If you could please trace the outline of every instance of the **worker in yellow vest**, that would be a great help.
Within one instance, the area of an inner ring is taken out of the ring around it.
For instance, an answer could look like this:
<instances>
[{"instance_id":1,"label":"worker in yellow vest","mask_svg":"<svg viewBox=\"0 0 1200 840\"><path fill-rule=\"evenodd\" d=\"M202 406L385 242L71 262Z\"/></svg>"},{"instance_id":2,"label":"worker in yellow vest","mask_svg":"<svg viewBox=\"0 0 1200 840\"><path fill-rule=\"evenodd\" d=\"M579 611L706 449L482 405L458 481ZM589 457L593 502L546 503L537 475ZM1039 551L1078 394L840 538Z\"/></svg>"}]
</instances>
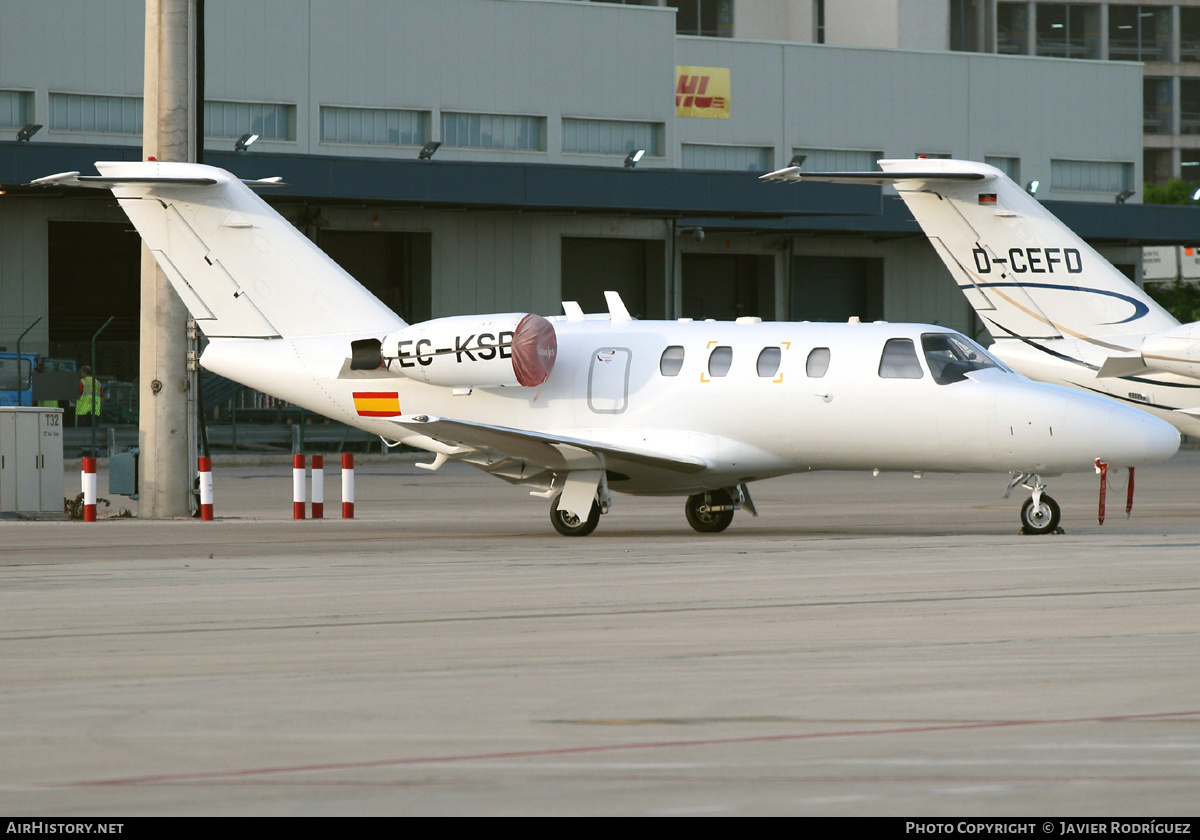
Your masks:
<instances>
[{"instance_id":1,"label":"worker in yellow vest","mask_svg":"<svg viewBox=\"0 0 1200 840\"><path fill-rule=\"evenodd\" d=\"M86 426L99 425L102 405L101 387L97 380L91 375L91 368L87 366L82 366L79 387L80 395L76 403L76 426Z\"/></svg>"}]
</instances>

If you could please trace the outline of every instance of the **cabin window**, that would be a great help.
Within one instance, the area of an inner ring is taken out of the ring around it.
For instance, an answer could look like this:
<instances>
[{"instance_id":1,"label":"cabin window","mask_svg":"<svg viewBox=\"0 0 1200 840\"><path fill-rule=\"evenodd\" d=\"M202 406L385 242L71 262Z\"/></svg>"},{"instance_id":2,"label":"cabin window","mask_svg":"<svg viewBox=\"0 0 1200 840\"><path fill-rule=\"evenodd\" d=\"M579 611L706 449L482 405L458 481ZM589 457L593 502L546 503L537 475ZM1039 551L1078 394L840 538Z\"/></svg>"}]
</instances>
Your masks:
<instances>
[{"instance_id":1,"label":"cabin window","mask_svg":"<svg viewBox=\"0 0 1200 840\"><path fill-rule=\"evenodd\" d=\"M673 345L667 347L663 352L660 359L660 373L664 376L675 376L680 373L684 360L685 353L683 346L677 345Z\"/></svg>"},{"instance_id":2,"label":"cabin window","mask_svg":"<svg viewBox=\"0 0 1200 840\"><path fill-rule=\"evenodd\" d=\"M778 371L781 360L781 349L776 346L774 347L766 347L760 352L757 362L757 372L759 377L770 378L774 377Z\"/></svg>"},{"instance_id":3,"label":"cabin window","mask_svg":"<svg viewBox=\"0 0 1200 840\"><path fill-rule=\"evenodd\" d=\"M976 370L1001 367L983 349L963 336L951 333L926 333L921 336L924 354L935 382L942 385L962 381L967 373Z\"/></svg>"},{"instance_id":4,"label":"cabin window","mask_svg":"<svg viewBox=\"0 0 1200 840\"><path fill-rule=\"evenodd\" d=\"M708 366L710 376L715 377L722 377L726 376L731 366L732 360L732 347L723 345L715 347L710 355Z\"/></svg>"},{"instance_id":5,"label":"cabin window","mask_svg":"<svg viewBox=\"0 0 1200 840\"><path fill-rule=\"evenodd\" d=\"M829 366L830 358L830 349L826 347L814 348L808 355L806 365L806 373L809 378L819 378L825 376Z\"/></svg>"},{"instance_id":6,"label":"cabin window","mask_svg":"<svg viewBox=\"0 0 1200 840\"><path fill-rule=\"evenodd\" d=\"M878 373L881 378L892 378L919 379L923 377L923 370L920 366L913 341L907 338L894 338L887 341L883 350Z\"/></svg>"}]
</instances>

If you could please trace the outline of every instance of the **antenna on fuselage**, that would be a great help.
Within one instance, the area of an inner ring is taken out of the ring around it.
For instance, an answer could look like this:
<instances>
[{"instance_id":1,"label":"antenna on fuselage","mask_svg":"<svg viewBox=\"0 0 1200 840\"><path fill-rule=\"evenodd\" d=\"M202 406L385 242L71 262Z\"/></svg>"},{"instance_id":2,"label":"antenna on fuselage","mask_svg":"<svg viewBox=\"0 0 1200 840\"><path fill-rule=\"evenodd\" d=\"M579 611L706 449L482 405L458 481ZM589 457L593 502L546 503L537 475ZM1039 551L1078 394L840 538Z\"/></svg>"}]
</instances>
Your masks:
<instances>
[{"instance_id":1,"label":"antenna on fuselage","mask_svg":"<svg viewBox=\"0 0 1200 840\"><path fill-rule=\"evenodd\" d=\"M618 292L614 291L605 291L604 295L610 314L610 318L611 322L629 321L633 320Z\"/></svg>"}]
</instances>

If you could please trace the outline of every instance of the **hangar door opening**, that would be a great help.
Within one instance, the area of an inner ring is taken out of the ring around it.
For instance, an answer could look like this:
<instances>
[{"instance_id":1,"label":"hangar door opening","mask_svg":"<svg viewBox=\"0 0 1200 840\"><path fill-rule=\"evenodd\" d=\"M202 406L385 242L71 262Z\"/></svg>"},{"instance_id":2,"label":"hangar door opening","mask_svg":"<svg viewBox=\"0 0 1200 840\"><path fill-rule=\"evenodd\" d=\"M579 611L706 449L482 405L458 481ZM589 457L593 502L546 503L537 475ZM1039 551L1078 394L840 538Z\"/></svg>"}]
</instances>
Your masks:
<instances>
[{"instance_id":1,"label":"hangar door opening","mask_svg":"<svg viewBox=\"0 0 1200 840\"><path fill-rule=\"evenodd\" d=\"M770 321L776 317L775 306L774 257L769 255L737 254L683 254L681 267L682 299L682 318L731 320L745 316L757 316Z\"/></svg>"},{"instance_id":2,"label":"hangar door opening","mask_svg":"<svg viewBox=\"0 0 1200 840\"><path fill-rule=\"evenodd\" d=\"M844 322L855 315L865 322L883 319L883 258L855 258L793 255L791 267L791 320Z\"/></svg>"},{"instance_id":3,"label":"hangar door opening","mask_svg":"<svg viewBox=\"0 0 1200 840\"><path fill-rule=\"evenodd\" d=\"M564 237L561 242L561 282L562 300L576 300L586 313L606 313L608 309L603 295L606 290L617 291L632 316L642 319L665 319L665 259L663 242L656 240Z\"/></svg>"},{"instance_id":4,"label":"hangar door opening","mask_svg":"<svg viewBox=\"0 0 1200 840\"><path fill-rule=\"evenodd\" d=\"M96 372L103 378L137 383L139 362L140 285L141 240L133 228L123 223L50 221L48 225L48 282L49 348L51 357L75 359L78 366L91 365L91 338L111 315L115 319L97 338Z\"/></svg>"},{"instance_id":5,"label":"hangar door opening","mask_svg":"<svg viewBox=\"0 0 1200 840\"><path fill-rule=\"evenodd\" d=\"M321 230L319 246L346 271L407 322L416 323L431 319L432 251L432 234L427 232L365 231L343 231Z\"/></svg>"}]
</instances>

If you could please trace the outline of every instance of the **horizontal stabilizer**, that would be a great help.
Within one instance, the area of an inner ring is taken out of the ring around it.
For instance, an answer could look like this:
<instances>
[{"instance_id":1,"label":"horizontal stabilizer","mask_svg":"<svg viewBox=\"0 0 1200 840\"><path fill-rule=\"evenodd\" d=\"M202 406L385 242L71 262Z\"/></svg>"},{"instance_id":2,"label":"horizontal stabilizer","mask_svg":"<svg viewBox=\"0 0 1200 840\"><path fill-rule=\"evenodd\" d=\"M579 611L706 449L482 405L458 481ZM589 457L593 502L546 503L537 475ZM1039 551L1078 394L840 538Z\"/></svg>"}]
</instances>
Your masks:
<instances>
[{"instance_id":1,"label":"horizontal stabilizer","mask_svg":"<svg viewBox=\"0 0 1200 840\"><path fill-rule=\"evenodd\" d=\"M109 189L114 186L127 185L139 185L208 186L213 186L221 182L216 179L207 177L162 177L132 176L126 177L82 176L77 170L48 176L30 181L31 186L64 186ZM255 179L241 179L245 185L262 187L280 187L288 185L278 175L269 178Z\"/></svg>"},{"instance_id":2,"label":"horizontal stabilizer","mask_svg":"<svg viewBox=\"0 0 1200 840\"><path fill-rule=\"evenodd\" d=\"M818 182L883 186L902 181L979 181L987 178L987 174L975 172L802 172L799 167L792 166L760 176L760 180L793 181L813 181Z\"/></svg>"},{"instance_id":3,"label":"horizontal stabilizer","mask_svg":"<svg viewBox=\"0 0 1200 840\"><path fill-rule=\"evenodd\" d=\"M606 443L538 432L521 430L472 422L421 415L396 417L392 421L405 428L446 444L491 450L557 471L566 471L578 467L578 461L571 456L570 450L579 450L603 457L606 464L610 469L623 463L690 474L702 471L708 467L707 461L692 456L644 452Z\"/></svg>"}]
</instances>

